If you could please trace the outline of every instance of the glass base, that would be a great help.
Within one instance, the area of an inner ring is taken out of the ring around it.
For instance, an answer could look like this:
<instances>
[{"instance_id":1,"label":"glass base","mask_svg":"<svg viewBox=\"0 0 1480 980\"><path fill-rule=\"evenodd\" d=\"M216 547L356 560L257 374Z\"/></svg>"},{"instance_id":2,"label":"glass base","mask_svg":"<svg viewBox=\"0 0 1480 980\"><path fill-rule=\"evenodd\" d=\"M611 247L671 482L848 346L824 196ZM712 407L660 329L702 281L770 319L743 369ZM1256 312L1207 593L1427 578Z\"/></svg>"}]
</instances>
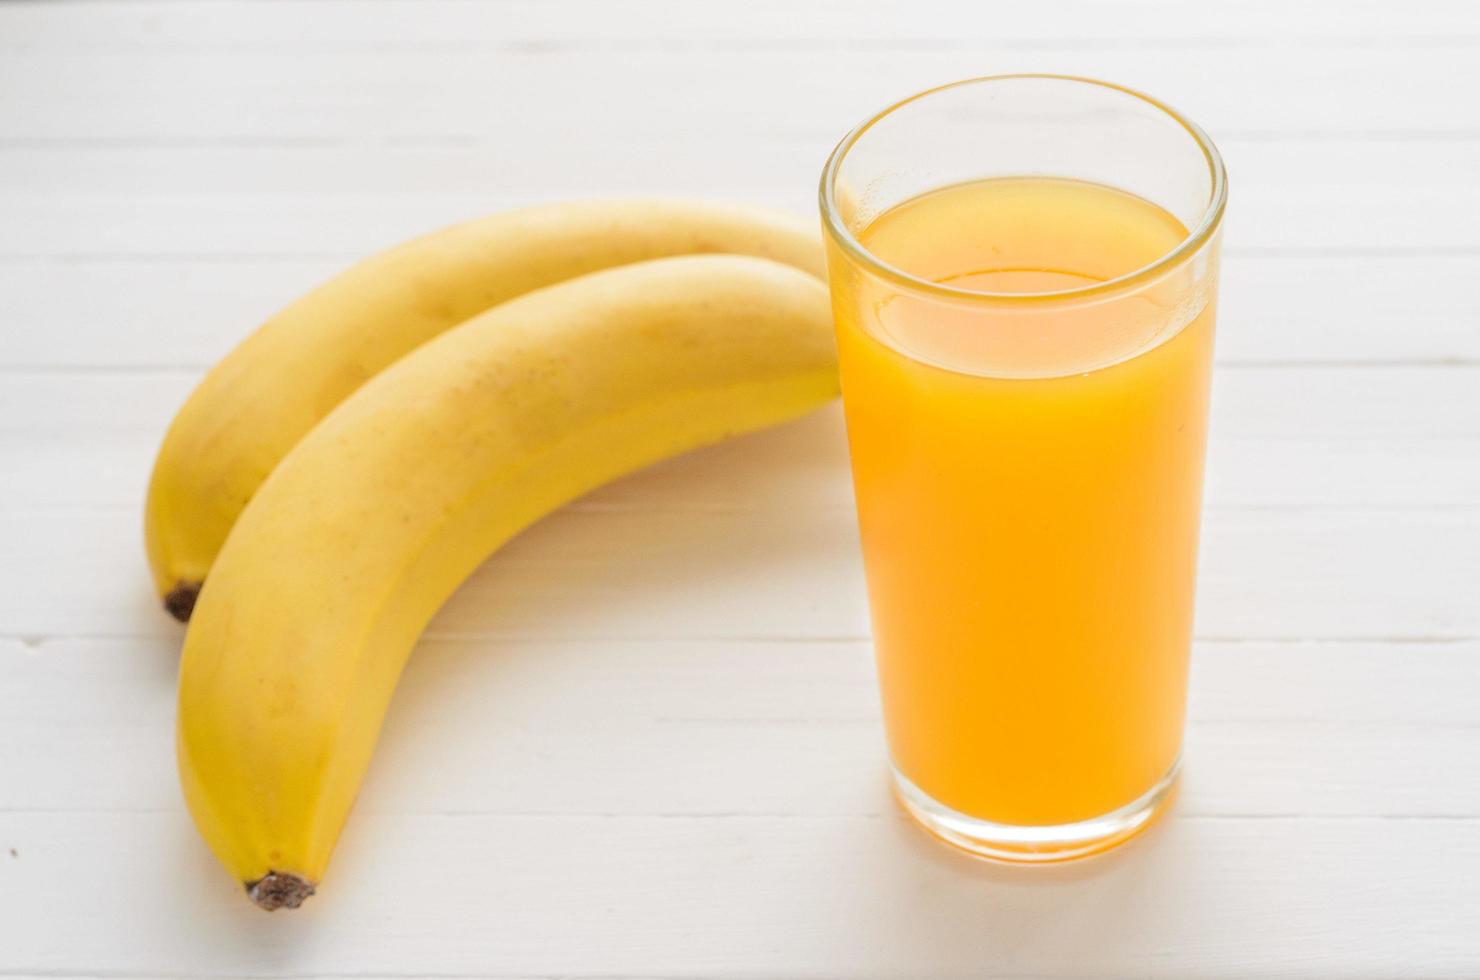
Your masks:
<instances>
[{"instance_id":1,"label":"glass base","mask_svg":"<svg viewBox=\"0 0 1480 980\"><path fill-rule=\"evenodd\" d=\"M1068 861L1100 853L1124 843L1146 829L1173 799L1180 767L1180 759L1157 784L1142 797L1108 814L1075 823L1045 826L1001 824L968 816L941 804L891 766L895 795L908 813L929 832L949 844L978 858L1013 864L1039 864Z\"/></svg>"}]
</instances>

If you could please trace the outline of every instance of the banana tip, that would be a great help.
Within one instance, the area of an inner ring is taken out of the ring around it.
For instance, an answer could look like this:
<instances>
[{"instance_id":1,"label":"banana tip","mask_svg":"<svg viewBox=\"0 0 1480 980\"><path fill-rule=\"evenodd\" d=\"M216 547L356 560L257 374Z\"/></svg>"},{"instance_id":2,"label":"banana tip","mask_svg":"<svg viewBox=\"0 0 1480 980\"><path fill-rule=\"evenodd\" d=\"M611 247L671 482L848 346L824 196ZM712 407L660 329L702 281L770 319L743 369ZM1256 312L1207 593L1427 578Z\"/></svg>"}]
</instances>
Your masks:
<instances>
[{"instance_id":1,"label":"banana tip","mask_svg":"<svg viewBox=\"0 0 1480 980\"><path fill-rule=\"evenodd\" d=\"M271 871L260 879L244 883L247 894L258 907L266 911L274 911L280 908L295 909L307 898L315 894L315 885L304 878L288 873Z\"/></svg>"},{"instance_id":2,"label":"banana tip","mask_svg":"<svg viewBox=\"0 0 1480 980\"><path fill-rule=\"evenodd\" d=\"M182 623L188 622L195 606L201 587L201 582L179 581L163 598L163 606L169 614Z\"/></svg>"}]
</instances>

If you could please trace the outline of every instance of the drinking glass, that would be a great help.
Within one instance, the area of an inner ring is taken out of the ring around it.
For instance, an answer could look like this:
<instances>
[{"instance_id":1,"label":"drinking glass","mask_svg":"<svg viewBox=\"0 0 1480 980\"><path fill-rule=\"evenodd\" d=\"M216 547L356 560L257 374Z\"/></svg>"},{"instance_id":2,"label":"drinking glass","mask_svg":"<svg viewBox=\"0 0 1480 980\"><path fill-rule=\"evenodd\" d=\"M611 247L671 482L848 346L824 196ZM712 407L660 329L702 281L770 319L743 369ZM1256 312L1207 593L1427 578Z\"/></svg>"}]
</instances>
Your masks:
<instances>
[{"instance_id":1,"label":"drinking glass","mask_svg":"<svg viewBox=\"0 0 1480 980\"><path fill-rule=\"evenodd\" d=\"M820 195L858 517L894 787L907 812L937 836L976 855L1014 862L1064 861L1110 848L1139 832L1170 802L1179 770L1191 634L1225 169L1204 131L1161 102L1117 85L1066 76L1016 75L973 79L933 89L887 107L845 136L825 166Z\"/></svg>"}]
</instances>

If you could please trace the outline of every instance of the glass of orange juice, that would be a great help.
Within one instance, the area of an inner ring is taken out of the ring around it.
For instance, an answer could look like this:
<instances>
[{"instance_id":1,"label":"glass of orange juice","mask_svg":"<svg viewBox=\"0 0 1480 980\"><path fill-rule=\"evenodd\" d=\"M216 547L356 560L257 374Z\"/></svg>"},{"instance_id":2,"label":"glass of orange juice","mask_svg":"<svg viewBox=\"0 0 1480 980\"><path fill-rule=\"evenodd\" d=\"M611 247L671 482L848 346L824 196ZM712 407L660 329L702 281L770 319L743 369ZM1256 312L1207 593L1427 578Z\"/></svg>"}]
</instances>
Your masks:
<instances>
[{"instance_id":1,"label":"glass of orange juice","mask_svg":"<svg viewBox=\"0 0 1480 980\"><path fill-rule=\"evenodd\" d=\"M895 793L912 816L944 840L979 856L1017 862L1062 861L1111 848L1144 828L1170 801L1177 779L1184 723L1225 173L1218 151L1199 127L1150 97L1110 84L1062 76L1022 75L974 79L927 91L887 108L846 135L826 164L821 199L852 468Z\"/></svg>"}]
</instances>

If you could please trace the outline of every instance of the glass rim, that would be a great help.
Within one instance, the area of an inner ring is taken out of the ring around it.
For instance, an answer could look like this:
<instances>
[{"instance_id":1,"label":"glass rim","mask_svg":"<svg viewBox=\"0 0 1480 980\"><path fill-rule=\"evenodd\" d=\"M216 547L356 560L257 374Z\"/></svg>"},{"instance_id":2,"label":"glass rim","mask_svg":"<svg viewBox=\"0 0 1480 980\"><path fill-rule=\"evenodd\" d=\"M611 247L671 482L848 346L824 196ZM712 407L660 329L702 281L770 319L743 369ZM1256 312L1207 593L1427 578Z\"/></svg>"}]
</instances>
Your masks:
<instances>
[{"instance_id":1,"label":"glass rim","mask_svg":"<svg viewBox=\"0 0 1480 980\"><path fill-rule=\"evenodd\" d=\"M1176 109L1136 89L1088 77L1053 73L1012 73L972 77L932 87L901 99L876 112L848 132L835 147L823 168L818 197L826 231L849 256L880 276L908 289L961 301L1014 306L1061 303L1116 294L1150 281L1198 252L1217 232L1227 205L1227 175L1221 154L1205 131ZM1112 90L1147 103L1180 125L1195 142L1207 162L1212 183L1209 200L1199 221L1176 246L1147 264L1102 282L1053 291L1010 293L972 290L926 280L885 261L869 250L844 224L835 199L836 177L847 154L871 127L909 104L945 91L974 84L1025 79L1065 81Z\"/></svg>"}]
</instances>

